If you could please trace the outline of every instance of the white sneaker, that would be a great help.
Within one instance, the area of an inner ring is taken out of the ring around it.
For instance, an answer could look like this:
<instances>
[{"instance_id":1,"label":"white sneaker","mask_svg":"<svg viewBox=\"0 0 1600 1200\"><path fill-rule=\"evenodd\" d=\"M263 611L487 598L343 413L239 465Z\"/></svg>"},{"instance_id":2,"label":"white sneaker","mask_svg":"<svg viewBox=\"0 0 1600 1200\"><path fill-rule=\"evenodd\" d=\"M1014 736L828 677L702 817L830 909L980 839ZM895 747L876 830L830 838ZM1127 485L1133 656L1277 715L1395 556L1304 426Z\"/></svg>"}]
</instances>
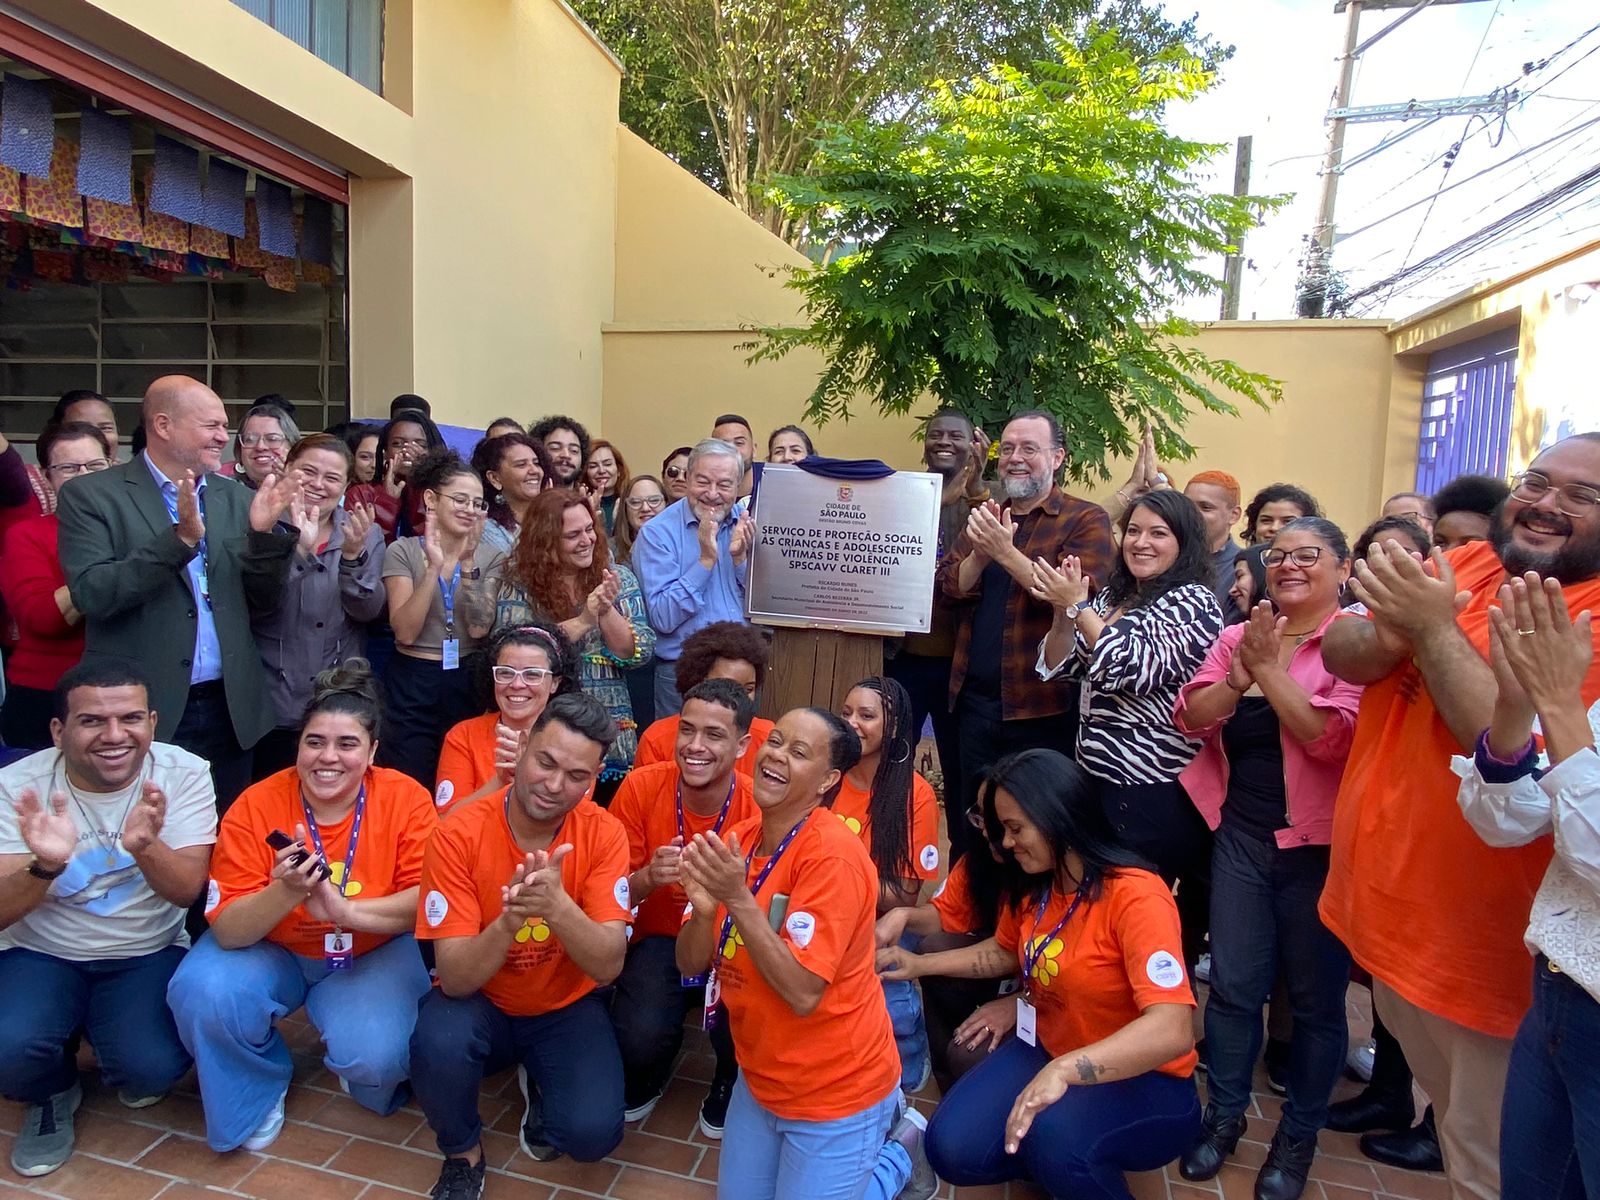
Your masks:
<instances>
[{"instance_id":1,"label":"white sneaker","mask_svg":"<svg viewBox=\"0 0 1600 1200\"><path fill-rule=\"evenodd\" d=\"M939 1181L927 1157L924 1142L927 1121L918 1110L908 1105L890 1132L888 1140L899 1143L906 1152L912 1166L912 1174L898 1194L896 1200L928 1200L936 1193Z\"/></svg>"},{"instance_id":2,"label":"white sneaker","mask_svg":"<svg viewBox=\"0 0 1600 1200\"><path fill-rule=\"evenodd\" d=\"M1211 954L1207 952L1199 956L1193 972L1194 978L1198 981L1204 983L1210 983L1212 960Z\"/></svg>"},{"instance_id":3,"label":"white sneaker","mask_svg":"<svg viewBox=\"0 0 1600 1200\"><path fill-rule=\"evenodd\" d=\"M1376 1049L1375 1039L1368 1039L1367 1041L1351 1049L1347 1058L1347 1069L1362 1082L1370 1083L1372 1078Z\"/></svg>"},{"instance_id":4,"label":"white sneaker","mask_svg":"<svg viewBox=\"0 0 1600 1200\"><path fill-rule=\"evenodd\" d=\"M267 1148L275 1142L281 1133L285 1119L286 1093L279 1098L274 1106L252 1135L242 1143L242 1149L258 1152Z\"/></svg>"}]
</instances>

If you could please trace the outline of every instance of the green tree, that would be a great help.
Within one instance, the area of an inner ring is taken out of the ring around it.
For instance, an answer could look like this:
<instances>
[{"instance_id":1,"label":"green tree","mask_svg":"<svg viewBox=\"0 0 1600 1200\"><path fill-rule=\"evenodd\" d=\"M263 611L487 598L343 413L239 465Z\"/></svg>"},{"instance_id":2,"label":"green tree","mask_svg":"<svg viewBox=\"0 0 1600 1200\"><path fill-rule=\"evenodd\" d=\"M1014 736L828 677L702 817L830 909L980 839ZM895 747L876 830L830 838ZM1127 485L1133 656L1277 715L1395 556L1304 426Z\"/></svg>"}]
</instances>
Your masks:
<instances>
[{"instance_id":1,"label":"green tree","mask_svg":"<svg viewBox=\"0 0 1600 1200\"><path fill-rule=\"evenodd\" d=\"M576 8L628 67L622 95L622 120L776 234L804 246L807 231L766 200L762 185L772 177L806 171L822 128L858 118L916 120L939 78L964 78L996 61L1025 66L1048 52L1048 29L1095 18L1124 32L1130 44L1149 54L1188 43L1214 64L1232 51L1198 35L1194 18L1174 24L1147 0L896 0L577 0Z\"/></svg>"},{"instance_id":2,"label":"green tree","mask_svg":"<svg viewBox=\"0 0 1600 1200\"><path fill-rule=\"evenodd\" d=\"M1198 264L1227 250L1231 231L1248 228L1281 200L1210 194L1195 181L1195 170L1223 148L1177 138L1160 123L1165 105L1194 97L1213 81L1203 64L1176 48L1143 57L1113 31L1092 28L1080 43L1057 35L1054 60L1025 71L1000 65L960 87L939 86L924 124L855 122L826 132L808 174L776 180L768 199L852 253L794 274L788 282L804 296L808 325L763 330L752 360L779 358L800 346L819 350L827 362L806 409L813 421L848 416L863 395L884 413L907 414L929 395L994 430L1009 413L1036 406L1057 414L1070 434L1067 471L1075 479L1106 478L1108 453L1128 453L1143 426L1152 425L1163 456L1190 457L1181 429L1191 407L1235 413L1219 390L1232 390L1263 406L1282 395L1275 381L1185 344L1199 327L1170 313L1175 298L1213 291L1218 283Z\"/></svg>"}]
</instances>

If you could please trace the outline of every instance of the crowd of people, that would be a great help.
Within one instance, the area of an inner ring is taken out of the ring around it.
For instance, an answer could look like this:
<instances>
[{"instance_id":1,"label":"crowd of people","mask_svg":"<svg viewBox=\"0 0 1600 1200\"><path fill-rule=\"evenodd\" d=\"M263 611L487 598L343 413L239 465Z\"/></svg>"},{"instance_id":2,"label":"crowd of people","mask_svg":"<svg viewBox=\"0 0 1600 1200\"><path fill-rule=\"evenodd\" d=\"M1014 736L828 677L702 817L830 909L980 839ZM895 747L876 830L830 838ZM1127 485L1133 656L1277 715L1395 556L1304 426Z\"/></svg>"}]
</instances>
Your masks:
<instances>
[{"instance_id":1,"label":"crowd of people","mask_svg":"<svg viewBox=\"0 0 1600 1200\"><path fill-rule=\"evenodd\" d=\"M283 1133L292 1062L278 1024L302 1007L351 1101L386 1116L415 1096L442 1155L436 1200L478 1200L485 1182L479 1085L515 1067L524 1101L519 1144L534 1160L603 1158L661 1099L694 1018L715 1052L698 1128L720 1144L719 1196L925 1200L939 1186L1031 1181L1058 1198L1130 1197L1125 1174L1177 1162L1186 1180L1215 1178L1245 1135L1258 1060L1285 1103L1254 1189L1259 1200L1303 1195L1323 1128L1362 1133L1361 1150L1381 1163L1444 1169L1455 1200L1576 1200L1600 1196L1595 1050L1600 1044L1600 671L1589 613L1600 600L1600 433L1551 445L1510 483L1480 476L1390 498L1353 540L1290 482L1244 497L1234 475L1210 466L1177 488L1145 435L1129 480L1102 504L1062 490L1066 432L1049 413L1019 412L990 440L954 410L925 423L921 464L944 479L932 627L889 644L884 673L853 682L836 712L806 706L758 718L771 644L744 613L759 507L754 429L725 413L645 475L570 416L496 420L467 458L448 448L424 398L398 396L387 421L304 434L283 397L262 397L238 424L198 380L169 375L150 385L128 458L110 405L90 391L63 395L28 464L0 438L0 579L7 639L0 809L0 1093L27 1106L10 1162L28 1178L56 1171L73 1153L82 1041L125 1106L155 1105L193 1068L212 1150L265 1150ZM765 463L820 466L811 434L791 424L770 433ZM1352 1047L1345 998L1353 980L1372 989L1375 1036ZM938 747L938 788L917 769L925 727ZM932 1079L941 1097L927 1120L906 1099ZM1347 1071L1367 1087L1332 1104ZM1432 1104L1416 1124L1413 1080Z\"/></svg>"}]
</instances>

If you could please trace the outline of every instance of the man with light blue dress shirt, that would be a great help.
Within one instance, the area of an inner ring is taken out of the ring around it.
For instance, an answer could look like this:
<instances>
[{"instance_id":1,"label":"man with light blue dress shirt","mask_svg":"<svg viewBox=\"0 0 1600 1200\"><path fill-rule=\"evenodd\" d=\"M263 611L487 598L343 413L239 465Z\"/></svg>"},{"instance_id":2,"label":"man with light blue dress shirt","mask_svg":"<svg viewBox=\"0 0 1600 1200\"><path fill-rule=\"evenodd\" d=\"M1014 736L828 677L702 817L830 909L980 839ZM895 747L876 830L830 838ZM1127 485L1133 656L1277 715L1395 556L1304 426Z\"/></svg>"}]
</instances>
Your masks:
<instances>
[{"instance_id":1,"label":"man with light blue dress shirt","mask_svg":"<svg viewBox=\"0 0 1600 1200\"><path fill-rule=\"evenodd\" d=\"M85 618L85 662L108 659L134 663L151 679L150 698L163 738L209 761L222 810L250 783L250 749L276 722L259 653L250 628L251 615L272 608L282 591L297 535L274 529L298 489L293 476L266 479L256 493L215 473L229 441L227 411L211 388L187 376L165 376L152 383L142 402L147 448L130 462L70 481L59 494L60 554L72 599Z\"/></svg>"},{"instance_id":2,"label":"man with light blue dress shirt","mask_svg":"<svg viewBox=\"0 0 1600 1200\"><path fill-rule=\"evenodd\" d=\"M719 621L745 621L745 598L748 575L748 553L754 538L754 523L748 513L735 511L746 468L738 448L720 439L708 437L694 447L688 463L688 494L642 527L633 548L632 564L643 591L649 620L657 634L655 685L656 719L678 713L683 705L675 681L676 664L685 639L706 626Z\"/></svg>"}]
</instances>

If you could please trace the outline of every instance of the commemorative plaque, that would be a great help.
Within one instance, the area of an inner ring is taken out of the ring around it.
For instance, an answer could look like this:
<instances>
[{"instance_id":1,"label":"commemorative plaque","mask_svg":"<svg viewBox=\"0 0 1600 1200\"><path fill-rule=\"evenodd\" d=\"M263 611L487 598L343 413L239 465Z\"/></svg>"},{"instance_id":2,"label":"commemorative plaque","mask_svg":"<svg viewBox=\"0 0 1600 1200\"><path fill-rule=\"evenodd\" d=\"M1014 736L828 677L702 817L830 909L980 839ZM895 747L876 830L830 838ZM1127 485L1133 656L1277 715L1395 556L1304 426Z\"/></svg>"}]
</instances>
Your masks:
<instances>
[{"instance_id":1,"label":"commemorative plaque","mask_svg":"<svg viewBox=\"0 0 1600 1200\"><path fill-rule=\"evenodd\" d=\"M845 481L813 474L792 465L764 465L754 514L757 530L747 589L748 618L762 624L884 635L930 630L942 477L928 472L896 472L879 479Z\"/></svg>"}]
</instances>

